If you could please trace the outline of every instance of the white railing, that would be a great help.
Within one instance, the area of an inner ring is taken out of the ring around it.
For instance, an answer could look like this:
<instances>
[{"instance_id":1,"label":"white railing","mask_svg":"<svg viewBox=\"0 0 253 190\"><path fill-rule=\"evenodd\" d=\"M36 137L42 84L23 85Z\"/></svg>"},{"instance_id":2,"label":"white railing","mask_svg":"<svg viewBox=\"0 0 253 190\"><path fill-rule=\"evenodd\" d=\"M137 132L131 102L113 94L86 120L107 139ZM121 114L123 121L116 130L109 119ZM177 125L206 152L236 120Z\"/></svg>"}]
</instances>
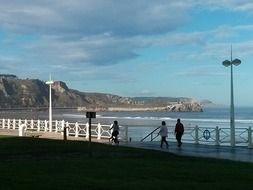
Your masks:
<instances>
[{"instance_id":1,"label":"white railing","mask_svg":"<svg viewBox=\"0 0 253 190\"><path fill-rule=\"evenodd\" d=\"M230 128L222 128L216 127L212 128L198 127L200 126L190 127L186 126L182 141L186 143L202 144L217 145L230 145ZM157 136L159 130L154 131L154 133L150 133L157 127L155 126L145 126L141 125L133 126L126 126L120 126L120 132L119 139L122 141L139 141L145 137L145 141L159 141L161 137L153 138L153 137ZM39 120L5 119L0 119L0 129L20 130L20 126L25 126L24 130L31 129L35 130L39 132L49 132L49 122L46 120ZM63 133L65 126L66 128L67 136L82 137L88 138L89 136L88 123L81 123L77 122L73 123L62 120L63 121L52 120L52 133ZM235 128L236 146L247 146L252 148L252 127L246 128ZM91 127L91 137L99 139L106 139L110 138L111 134L110 125L106 125L98 123L96 124L93 123ZM174 131L174 127L168 125L168 140L172 142L176 142ZM148 133L151 137L146 137Z\"/></svg>"},{"instance_id":2,"label":"white railing","mask_svg":"<svg viewBox=\"0 0 253 190\"><path fill-rule=\"evenodd\" d=\"M214 128L208 127L210 128L196 126L194 127L185 127L185 131L183 136L181 140L186 143L203 144L214 145L220 146L218 145L230 145L230 128L226 128L212 127ZM252 143L252 131L251 127L247 127L249 128L236 128L235 130L236 142L236 146L248 146L249 148L253 148ZM158 136L159 130L155 130L154 133L150 133L157 127L150 127L149 131L146 129L146 133L141 135L140 137L136 136L132 133L129 135L128 139L132 139L130 140L135 141L141 140L144 138L146 139L143 141L159 141L160 139L159 134ZM168 140L171 142L176 142L176 140L174 132L174 127L172 126L168 126ZM147 126L139 126L140 128L147 128ZM137 127L134 128L137 129Z\"/></svg>"},{"instance_id":3,"label":"white railing","mask_svg":"<svg viewBox=\"0 0 253 190\"><path fill-rule=\"evenodd\" d=\"M49 122L46 120L37 120L7 119L0 119L0 128L5 129L7 129L20 130L20 126L24 126L24 131L31 129L42 132L50 132L49 127ZM62 135L65 127L66 127L67 136L84 137L88 139L89 135L89 129L88 131L89 124L87 123L82 123L74 122L76 123L67 122L63 120L61 121L53 120L52 123L52 132L57 133L62 133ZM91 127L91 136L98 139L107 138L108 140L111 136L111 125L105 125L98 123L96 124L92 124ZM121 134L119 138L124 141L128 140L125 138L127 135L127 130L125 130L127 127L120 126L120 128Z\"/></svg>"}]
</instances>

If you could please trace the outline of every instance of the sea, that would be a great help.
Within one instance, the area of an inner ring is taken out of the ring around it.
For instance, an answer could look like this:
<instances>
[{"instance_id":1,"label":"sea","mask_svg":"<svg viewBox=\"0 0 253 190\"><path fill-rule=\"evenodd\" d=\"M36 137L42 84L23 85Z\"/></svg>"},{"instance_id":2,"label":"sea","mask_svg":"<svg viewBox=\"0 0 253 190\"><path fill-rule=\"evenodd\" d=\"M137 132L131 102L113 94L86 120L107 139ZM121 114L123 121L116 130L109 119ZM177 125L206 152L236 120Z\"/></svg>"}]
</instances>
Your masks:
<instances>
[{"instance_id":1,"label":"sea","mask_svg":"<svg viewBox=\"0 0 253 190\"><path fill-rule=\"evenodd\" d=\"M200 134L206 129L210 131L215 128L218 127L223 129L222 138L227 138L229 137L224 137L224 133L230 134L230 107L204 107L202 112L98 112L96 118L92 122L98 122L104 124L111 124L114 120L118 121L120 125L124 126L128 126L128 136L133 140L139 141L151 132L161 125L161 121L165 121L169 128L170 134L169 136L173 141L174 137L173 130L175 126L177 120L179 117L184 125L186 130L189 129L188 132L192 133L192 129L196 126L201 127ZM235 128L241 128L238 131L240 136L246 139L247 133L245 132L251 125L253 128L253 107L235 107ZM64 118L76 118L77 121L82 122L87 122L84 113L70 113L64 114ZM215 135L214 131L210 133L213 137ZM190 134L188 138L192 138ZM155 139L159 141L159 138ZM207 140L201 138L205 141Z\"/></svg>"},{"instance_id":2,"label":"sea","mask_svg":"<svg viewBox=\"0 0 253 190\"><path fill-rule=\"evenodd\" d=\"M161 125L161 121L165 121L168 127L174 128L177 118L180 118L186 129L191 128L197 126L201 128L213 129L218 126L220 128L230 128L230 107L204 107L202 112L139 112L141 111L133 112L96 112L96 118L92 119L92 123L99 123L108 125L112 124L114 120L117 120L121 126L127 126L129 131L129 136L140 139L153 130L157 127ZM48 119L48 111L14 111L10 110L8 111L0 111L1 118L20 119L39 119L41 120ZM253 107L235 107L235 128L248 128L249 126L253 126ZM80 112L76 110L53 110L53 120L64 120L70 122L75 122L84 123L88 122L85 112Z\"/></svg>"},{"instance_id":3,"label":"sea","mask_svg":"<svg viewBox=\"0 0 253 190\"><path fill-rule=\"evenodd\" d=\"M176 119L180 118L185 127L192 127L196 126L203 127L211 127L215 128L216 126L221 127L230 127L230 107L218 107L220 108L206 107L208 108L203 108L203 112L138 112L140 111L134 112L97 112L94 121L99 122L106 124L109 124L116 120L122 125L132 126L131 125L140 126L153 125L158 126L162 123L160 122L165 120L168 126L174 126L176 123ZM235 127L242 128L253 126L253 107L235 107ZM69 113L56 113L55 116L64 118L66 120L81 122L87 122L85 115L85 113L77 112L73 112Z\"/></svg>"}]
</instances>

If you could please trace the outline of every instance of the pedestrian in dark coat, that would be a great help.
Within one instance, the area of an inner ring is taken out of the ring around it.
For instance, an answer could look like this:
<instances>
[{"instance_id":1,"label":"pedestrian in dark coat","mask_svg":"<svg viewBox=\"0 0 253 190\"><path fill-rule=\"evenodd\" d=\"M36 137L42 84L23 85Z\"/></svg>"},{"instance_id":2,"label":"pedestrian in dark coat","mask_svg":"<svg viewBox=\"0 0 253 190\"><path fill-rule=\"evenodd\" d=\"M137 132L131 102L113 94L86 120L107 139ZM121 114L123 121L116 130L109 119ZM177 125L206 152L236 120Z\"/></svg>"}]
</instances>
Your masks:
<instances>
[{"instance_id":1,"label":"pedestrian in dark coat","mask_svg":"<svg viewBox=\"0 0 253 190\"><path fill-rule=\"evenodd\" d=\"M178 147L181 147L182 144L181 139L183 135L184 131L184 126L181 122L180 119L177 119L177 123L175 127L175 131L176 139L178 143Z\"/></svg>"}]
</instances>

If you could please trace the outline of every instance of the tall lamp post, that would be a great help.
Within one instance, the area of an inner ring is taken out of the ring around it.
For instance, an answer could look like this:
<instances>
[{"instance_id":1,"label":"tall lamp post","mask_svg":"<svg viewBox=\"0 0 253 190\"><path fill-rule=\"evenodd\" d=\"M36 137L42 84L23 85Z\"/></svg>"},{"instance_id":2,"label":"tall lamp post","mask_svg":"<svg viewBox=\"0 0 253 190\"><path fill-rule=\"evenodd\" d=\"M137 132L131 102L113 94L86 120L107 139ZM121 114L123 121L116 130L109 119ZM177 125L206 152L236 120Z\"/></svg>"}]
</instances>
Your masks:
<instances>
[{"instance_id":1,"label":"tall lamp post","mask_svg":"<svg viewBox=\"0 0 253 190\"><path fill-rule=\"evenodd\" d=\"M232 147L234 147L236 142L235 141L235 125L234 108L234 102L233 85L233 65L237 66L241 64L241 60L237 59L232 60L232 45L231 48L231 59L230 61L228 60L223 61L222 63L225 67L229 67L230 65L231 75L231 95L230 100L231 98L230 107L230 130L231 138L231 142L230 142Z\"/></svg>"},{"instance_id":2,"label":"tall lamp post","mask_svg":"<svg viewBox=\"0 0 253 190\"><path fill-rule=\"evenodd\" d=\"M49 131L52 132L52 92L51 87L52 89L52 84L55 83L51 80L51 76L50 75L49 81L46 82L47 85L49 85Z\"/></svg>"}]
</instances>

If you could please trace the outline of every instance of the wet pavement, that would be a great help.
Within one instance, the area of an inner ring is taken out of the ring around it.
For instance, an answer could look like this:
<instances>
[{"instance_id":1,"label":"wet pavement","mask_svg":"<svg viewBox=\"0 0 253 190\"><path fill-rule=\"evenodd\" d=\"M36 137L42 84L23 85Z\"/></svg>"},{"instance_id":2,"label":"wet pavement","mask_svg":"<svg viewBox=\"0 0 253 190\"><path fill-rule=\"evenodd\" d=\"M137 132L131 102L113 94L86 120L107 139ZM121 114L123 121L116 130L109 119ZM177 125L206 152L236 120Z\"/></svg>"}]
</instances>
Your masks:
<instances>
[{"instance_id":1,"label":"wet pavement","mask_svg":"<svg viewBox=\"0 0 253 190\"><path fill-rule=\"evenodd\" d=\"M179 148L176 143L170 142L169 143L169 148L167 149L165 148L165 144L163 149L160 148L160 142L132 142L130 143L121 143L121 145L126 146L140 148L156 150L173 153L173 154L185 156L202 157L212 158L223 159L238 161L245 162L252 162L253 164L253 150L252 148L244 147L238 147L222 146L206 145L188 144L184 144Z\"/></svg>"}]
</instances>

